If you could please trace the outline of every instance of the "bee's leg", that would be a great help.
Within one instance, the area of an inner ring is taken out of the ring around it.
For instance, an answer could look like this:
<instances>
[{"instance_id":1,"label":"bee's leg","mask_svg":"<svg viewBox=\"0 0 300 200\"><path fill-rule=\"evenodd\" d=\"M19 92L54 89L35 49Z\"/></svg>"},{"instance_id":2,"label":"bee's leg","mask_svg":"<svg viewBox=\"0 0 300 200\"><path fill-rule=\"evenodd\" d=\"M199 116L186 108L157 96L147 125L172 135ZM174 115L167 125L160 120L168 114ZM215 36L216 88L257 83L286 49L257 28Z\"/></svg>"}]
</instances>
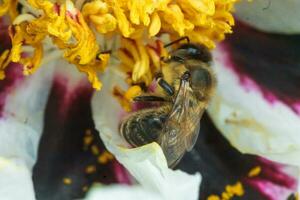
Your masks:
<instances>
[{"instance_id":1,"label":"bee's leg","mask_svg":"<svg viewBox=\"0 0 300 200\"><path fill-rule=\"evenodd\" d=\"M174 88L162 78L159 78L158 81L158 83L163 90L170 96L173 96L175 92L174 93Z\"/></svg>"},{"instance_id":2,"label":"bee's leg","mask_svg":"<svg viewBox=\"0 0 300 200\"><path fill-rule=\"evenodd\" d=\"M168 83L163 79L163 75L161 73L157 73L155 77L159 85L169 96L173 96L175 92L174 93L174 88Z\"/></svg>"},{"instance_id":3,"label":"bee's leg","mask_svg":"<svg viewBox=\"0 0 300 200\"><path fill-rule=\"evenodd\" d=\"M185 37L182 37L169 43L165 45L164 44L164 48L168 47L179 42L183 40L187 40L187 43L191 42L190 41L188 36L183 36Z\"/></svg>"},{"instance_id":4,"label":"bee's leg","mask_svg":"<svg viewBox=\"0 0 300 200\"><path fill-rule=\"evenodd\" d=\"M146 95L144 96L138 96L133 98L134 101L141 102L152 102L154 101L159 102L168 101L168 100L164 98L159 96L150 95Z\"/></svg>"}]
</instances>

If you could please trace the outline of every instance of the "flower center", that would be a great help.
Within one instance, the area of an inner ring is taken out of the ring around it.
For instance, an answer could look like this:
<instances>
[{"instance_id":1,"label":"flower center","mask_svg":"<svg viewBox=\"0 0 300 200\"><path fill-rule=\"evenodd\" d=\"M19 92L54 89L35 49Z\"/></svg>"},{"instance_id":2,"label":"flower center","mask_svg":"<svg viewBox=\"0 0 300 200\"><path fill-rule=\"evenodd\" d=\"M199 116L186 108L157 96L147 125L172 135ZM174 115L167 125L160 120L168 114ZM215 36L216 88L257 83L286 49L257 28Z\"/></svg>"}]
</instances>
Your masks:
<instances>
[{"instance_id":1,"label":"flower center","mask_svg":"<svg viewBox=\"0 0 300 200\"><path fill-rule=\"evenodd\" d=\"M46 55L51 55L55 58L61 55L70 63L75 65L79 71L86 73L90 82L95 89L101 89L101 84L96 73L104 71L109 61L110 55L100 48L100 37L104 41L111 41L121 38L121 42L112 50L118 54L118 58L121 62L121 68L130 75L128 79L132 84L142 82L147 85L151 82L153 75L160 67L160 58L166 52L159 43L146 45L154 37L161 39L165 35L171 39L187 36L193 42L203 44L210 48L215 47L215 42L224 39L224 34L232 32L231 27L235 23L231 13L233 5L237 0L146 0L142 1L138 0L95 0L87 2L83 0L48 1L36 0L4 0L0 7L0 16L8 14L11 22L9 33L11 40L12 48L4 51L0 57L0 79L5 77L4 71L10 62L20 62L24 67L24 74L28 75L34 73L40 65L48 61Z\"/></svg>"}]
</instances>

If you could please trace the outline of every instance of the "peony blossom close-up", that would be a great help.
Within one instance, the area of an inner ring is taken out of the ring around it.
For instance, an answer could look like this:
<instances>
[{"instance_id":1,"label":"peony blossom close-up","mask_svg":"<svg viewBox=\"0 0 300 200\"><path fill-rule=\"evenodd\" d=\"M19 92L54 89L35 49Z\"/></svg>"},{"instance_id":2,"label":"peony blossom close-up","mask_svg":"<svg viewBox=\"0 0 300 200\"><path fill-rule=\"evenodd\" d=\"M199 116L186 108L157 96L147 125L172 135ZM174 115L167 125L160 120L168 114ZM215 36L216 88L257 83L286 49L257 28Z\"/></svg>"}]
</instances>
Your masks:
<instances>
[{"instance_id":1,"label":"peony blossom close-up","mask_svg":"<svg viewBox=\"0 0 300 200\"><path fill-rule=\"evenodd\" d=\"M294 0L88 0L0 0L0 200L71 200L76 199L97 200L134 199L157 200L298 200L300 189L300 15L300 1Z\"/></svg>"}]
</instances>

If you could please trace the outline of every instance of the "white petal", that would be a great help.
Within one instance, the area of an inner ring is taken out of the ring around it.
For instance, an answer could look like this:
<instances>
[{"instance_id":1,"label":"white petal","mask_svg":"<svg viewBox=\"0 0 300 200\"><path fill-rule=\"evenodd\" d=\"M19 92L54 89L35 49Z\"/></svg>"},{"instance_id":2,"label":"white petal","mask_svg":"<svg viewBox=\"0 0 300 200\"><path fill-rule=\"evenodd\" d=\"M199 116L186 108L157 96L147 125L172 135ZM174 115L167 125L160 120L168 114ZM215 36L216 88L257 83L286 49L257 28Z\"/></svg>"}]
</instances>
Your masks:
<instances>
[{"instance_id":1,"label":"white petal","mask_svg":"<svg viewBox=\"0 0 300 200\"><path fill-rule=\"evenodd\" d=\"M126 144L119 134L118 125L122 113L122 109L116 99L112 95L113 86L117 85L126 88L126 85L124 81L124 74L111 68L111 67L102 78L104 87L101 91L96 93L92 100L93 117L97 128L104 143L110 152L114 154L118 161L123 164L130 173L136 178L138 182L148 190L158 193L162 198L176 200L182 199L189 200L198 199L199 186L200 182L200 174L190 175L184 172L177 170L175 171L168 168L167 165L166 160L160 147L157 143L152 143L139 148L130 149L126 148Z\"/></svg>"},{"instance_id":2,"label":"white petal","mask_svg":"<svg viewBox=\"0 0 300 200\"><path fill-rule=\"evenodd\" d=\"M144 200L164 200L158 194L147 190L142 187L138 186L118 185L103 186L101 185L102 186L97 186L92 188L87 197L86 200L97 200L101 199L110 200L115 200L116 198L120 198L123 200L143 199Z\"/></svg>"},{"instance_id":3,"label":"white petal","mask_svg":"<svg viewBox=\"0 0 300 200\"><path fill-rule=\"evenodd\" d=\"M299 135L300 125L300 117L287 106L281 102L277 102L273 104L268 103L259 91L253 90L248 91L240 85L237 75L226 65L229 65L225 51L219 48L214 53L215 60L214 67L218 80L217 93L213 99L209 108L209 113L217 127L234 146L244 153L260 155L278 162L296 165L300 166L300 139Z\"/></svg>"},{"instance_id":4,"label":"white petal","mask_svg":"<svg viewBox=\"0 0 300 200\"><path fill-rule=\"evenodd\" d=\"M53 74L54 68L54 64L49 64L41 67L36 73L25 78L25 80L20 84L7 96L5 104L4 112L5 118L12 118L22 123L24 122L28 126L32 128L37 132L41 133L43 126L43 118L44 110L48 97L49 92L51 85Z\"/></svg>"},{"instance_id":5,"label":"white petal","mask_svg":"<svg viewBox=\"0 0 300 200\"><path fill-rule=\"evenodd\" d=\"M22 199L26 200L35 199L33 187L31 170L36 160L37 154L38 143L43 127L43 115L46 102L51 84L52 76L52 66L44 67L35 74L27 78L9 93L5 100L3 115L0 120L0 195L1 199Z\"/></svg>"},{"instance_id":6,"label":"white petal","mask_svg":"<svg viewBox=\"0 0 300 200\"><path fill-rule=\"evenodd\" d=\"M286 33L291 34L300 33L300 14L299 10L300 6L300 0L254 0L251 2L244 0L236 4L236 14L237 18L261 30L271 32Z\"/></svg>"},{"instance_id":7,"label":"white petal","mask_svg":"<svg viewBox=\"0 0 300 200\"><path fill-rule=\"evenodd\" d=\"M31 180L31 173L30 171L21 159L9 159L1 157L0 158L0 195L1 199L6 200L16 200L20 199L29 200L34 200L35 198L32 181Z\"/></svg>"}]
</instances>

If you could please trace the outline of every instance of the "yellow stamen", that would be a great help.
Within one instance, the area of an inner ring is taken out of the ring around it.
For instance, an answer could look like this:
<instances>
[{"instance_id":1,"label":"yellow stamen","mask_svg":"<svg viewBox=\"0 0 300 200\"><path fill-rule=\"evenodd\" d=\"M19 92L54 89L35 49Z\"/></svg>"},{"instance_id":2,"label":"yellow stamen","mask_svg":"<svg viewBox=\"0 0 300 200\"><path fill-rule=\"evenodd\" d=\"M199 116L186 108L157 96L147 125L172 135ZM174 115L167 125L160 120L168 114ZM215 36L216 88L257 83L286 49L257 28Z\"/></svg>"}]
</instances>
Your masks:
<instances>
[{"instance_id":1,"label":"yellow stamen","mask_svg":"<svg viewBox=\"0 0 300 200\"><path fill-rule=\"evenodd\" d=\"M28 75L32 74L37 70L40 65L43 55L43 46L40 42L39 44L32 46L35 48L34 53L31 59L27 57L23 59L22 60L21 62L23 65L24 70L23 71L24 75Z\"/></svg>"},{"instance_id":2,"label":"yellow stamen","mask_svg":"<svg viewBox=\"0 0 300 200\"><path fill-rule=\"evenodd\" d=\"M9 63L10 59L9 61L9 57L10 51L8 50L6 50L1 54L0 59L0 80L3 80L5 77L4 69L6 68Z\"/></svg>"},{"instance_id":3,"label":"yellow stamen","mask_svg":"<svg viewBox=\"0 0 300 200\"><path fill-rule=\"evenodd\" d=\"M10 16L11 19L14 20L18 14L17 9L18 0L3 0L3 2L0 6L0 17L4 15L8 12Z\"/></svg>"},{"instance_id":4,"label":"yellow stamen","mask_svg":"<svg viewBox=\"0 0 300 200\"><path fill-rule=\"evenodd\" d=\"M118 101L124 110L127 112L131 111L131 102L123 96L125 96L125 91L120 88L117 86L116 85L113 89L113 94L114 96Z\"/></svg>"},{"instance_id":5,"label":"yellow stamen","mask_svg":"<svg viewBox=\"0 0 300 200\"><path fill-rule=\"evenodd\" d=\"M159 15L158 16L157 12L156 12L152 14L151 19L151 23L149 27L149 36L152 37L156 35L159 31L161 28L161 21Z\"/></svg>"},{"instance_id":6,"label":"yellow stamen","mask_svg":"<svg viewBox=\"0 0 300 200\"><path fill-rule=\"evenodd\" d=\"M22 32L20 25L19 27L18 25L14 27L14 30L12 26L10 28L10 35L12 42L11 57L11 61L15 62L19 62L21 57L22 49L22 43L24 39L23 30Z\"/></svg>"},{"instance_id":7,"label":"yellow stamen","mask_svg":"<svg viewBox=\"0 0 300 200\"><path fill-rule=\"evenodd\" d=\"M95 25L98 32L103 34L111 32L115 30L117 26L117 21L113 15L109 14L104 14L100 16L92 15L90 17L91 23L92 21Z\"/></svg>"},{"instance_id":8,"label":"yellow stamen","mask_svg":"<svg viewBox=\"0 0 300 200\"><path fill-rule=\"evenodd\" d=\"M24 65L24 74L28 75L34 73L42 62L43 55L45 54L44 45L46 39L50 38L55 46L62 51L65 59L70 63L75 65L79 71L86 73L90 82L95 89L101 89L102 84L98 78L98 72L104 72L110 58L109 54L102 55L94 30L103 38L110 36L121 36L121 45L117 49L122 69L132 75L127 79L130 84L142 82L149 86L153 78L153 74L160 70L160 57L163 53L146 45L154 36L159 37L164 33L173 38L177 38L181 36L188 36L192 42L201 43L213 49L216 41L224 40L225 34L233 32L231 28L235 23L232 15L234 3L238 0L160 0L156 1L150 0L141 1L137 0L94 0L83 4L83 0L77 2L79 10L74 6L71 0L59 1L24 0L20 2L24 7L19 16L16 10L18 0L3 0L0 6L0 16L9 13L13 22L11 35L12 43L12 49L1 56L2 61L0 71L2 79L4 75L4 70L10 61L18 62ZM34 51L31 57L21 54L24 46L32 46Z\"/></svg>"},{"instance_id":9,"label":"yellow stamen","mask_svg":"<svg viewBox=\"0 0 300 200\"><path fill-rule=\"evenodd\" d=\"M135 85L131 87L126 91L126 94L125 92L124 96L127 100L132 101L133 98L140 95L142 91L140 87L136 85Z\"/></svg>"},{"instance_id":10,"label":"yellow stamen","mask_svg":"<svg viewBox=\"0 0 300 200\"><path fill-rule=\"evenodd\" d=\"M88 26L80 12L76 9L71 1L67 0L65 4L62 5L54 4L49 1L45 1L29 0L28 3L34 8L42 10L43 14L39 17L35 19L26 17L27 15L19 18L15 21L16 25L11 28L12 49L9 57L12 62L19 62L24 65L24 75L32 74L39 66L42 60L43 54L43 47L42 43L47 36L51 38L53 42L59 49L63 50L65 59L71 63L76 65L79 70L87 74L89 80L95 89L101 89L101 84L97 76L97 72L103 72L109 60L109 55L104 55L96 56L100 51L99 45L98 45L94 34ZM27 45L32 46L35 50L32 57L21 58L22 48L23 45Z\"/></svg>"}]
</instances>

